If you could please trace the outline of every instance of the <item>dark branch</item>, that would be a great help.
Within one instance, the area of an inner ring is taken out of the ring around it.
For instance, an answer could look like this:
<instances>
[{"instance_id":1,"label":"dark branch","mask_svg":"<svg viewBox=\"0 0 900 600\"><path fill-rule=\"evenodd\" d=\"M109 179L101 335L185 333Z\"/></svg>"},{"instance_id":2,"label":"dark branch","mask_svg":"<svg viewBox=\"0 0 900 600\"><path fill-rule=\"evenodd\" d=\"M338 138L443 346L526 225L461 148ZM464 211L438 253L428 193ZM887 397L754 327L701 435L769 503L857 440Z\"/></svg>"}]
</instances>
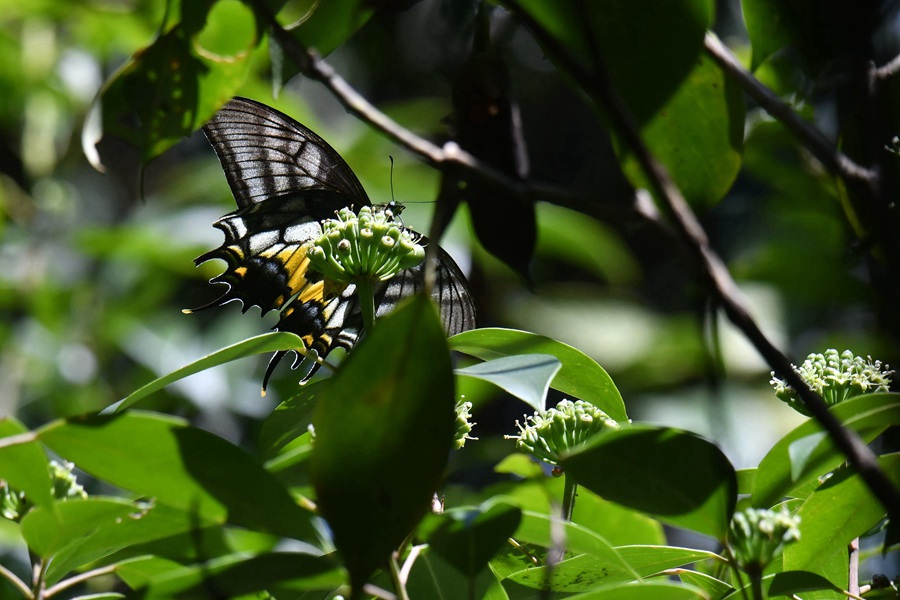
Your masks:
<instances>
[{"instance_id":1,"label":"dark branch","mask_svg":"<svg viewBox=\"0 0 900 600\"><path fill-rule=\"evenodd\" d=\"M728 317L750 341L771 368L794 388L815 419L819 422L879 500L893 515L900 515L900 490L893 486L879 466L875 456L856 434L843 427L824 402L805 382L795 370L786 356L766 337L748 311L736 284L723 262L712 248L705 232L683 196L663 165L653 156L644 142L629 109L616 91L601 59L598 48L594 44L595 63L592 71L587 70L580 62L572 58L558 42L513 1L507 1L523 22L527 24L544 48L604 110L628 148L634 153L659 199L672 215L676 230L701 267L710 289Z\"/></svg>"},{"instance_id":2,"label":"dark branch","mask_svg":"<svg viewBox=\"0 0 900 600\"><path fill-rule=\"evenodd\" d=\"M254 0L254 7L257 14L266 21L275 39L285 53L304 75L323 84L348 111L365 123L382 132L396 143L424 159L428 164L442 171L461 170L467 174L525 199L546 201L585 213L604 221L618 223L633 221L637 217L658 227L664 227L656 212L636 199L631 206L616 206L579 196L555 186L513 178L470 154L453 141L440 147L405 128L379 110L360 94L327 63L313 51L303 46L298 40L282 27L262 0Z\"/></svg>"},{"instance_id":3,"label":"dark branch","mask_svg":"<svg viewBox=\"0 0 900 600\"><path fill-rule=\"evenodd\" d=\"M712 32L705 35L705 46L708 53L723 69L737 80L748 95L773 117L784 124L794 135L829 171L846 179L857 179L872 185L877 178L877 173L856 163L837 149L820 131L800 117L789 105L785 103L770 89L761 83L748 71L740 63L725 45Z\"/></svg>"},{"instance_id":4,"label":"dark branch","mask_svg":"<svg viewBox=\"0 0 900 600\"><path fill-rule=\"evenodd\" d=\"M892 485L878 465L874 455L858 436L844 428L830 412L822 399L810 389L793 368L789 360L763 333L746 308L736 284L722 261L711 247L705 232L672 179L643 143L629 110L614 90L608 75L599 59L592 73L572 59L556 41L513 2L507 2L524 22L528 24L545 49L549 49L582 88L606 110L618 132L638 159L658 196L673 216L676 229L702 267L711 289L731 321L741 330L776 373L798 391L800 397L880 501L894 514L900 514L900 492ZM305 75L322 83L353 114L441 170L460 168L472 175L525 197L546 199L549 189L510 178L466 152L451 142L441 148L409 131L379 111L335 72L326 62L304 47L280 25L262 1L254 0L256 12L267 21L275 38L289 57ZM858 165L834 149L822 134L801 120L769 90L747 73L717 39L707 35L707 48L715 59L754 91L746 90L771 114L785 122L823 164L845 177L871 182L875 179L875 173ZM655 211L638 208L639 202L631 210L659 226ZM568 194L553 192L554 199L563 205L583 202ZM595 211L599 203L592 202Z\"/></svg>"}]
</instances>

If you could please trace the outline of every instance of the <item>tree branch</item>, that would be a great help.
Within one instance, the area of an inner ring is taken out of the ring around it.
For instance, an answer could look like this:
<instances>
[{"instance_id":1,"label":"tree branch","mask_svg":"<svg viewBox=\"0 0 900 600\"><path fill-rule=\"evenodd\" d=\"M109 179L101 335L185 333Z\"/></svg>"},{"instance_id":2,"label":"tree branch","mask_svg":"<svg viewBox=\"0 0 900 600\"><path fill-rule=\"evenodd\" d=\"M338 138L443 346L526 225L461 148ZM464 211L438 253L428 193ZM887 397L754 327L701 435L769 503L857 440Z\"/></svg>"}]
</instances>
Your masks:
<instances>
[{"instance_id":1,"label":"tree branch","mask_svg":"<svg viewBox=\"0 0 900 600\"><path fill-rule=\"evenodd\" d=\"M701 267L710 289L733 324L739 328L774 371L794 388L814 417L827 432L836 446L843 452L877 498L895 516L900 515L900 492L881 470L873 453L854 432L847 430L829 410L826 404L803 380L783 353L766 337L748 311L736 284L723 262L711 247L708 237L683 196L663 165L653 156L644 142L629 109L618 94L594 44L595 62L593 71L588 71L514 1L506 2L528 26L544 48L604 110L628 148L633 152L660 200L672 215L676 230Z\"/></svg>"},{"instance_id":2,"label":"tree branch","mask_svg":"<svg viewBox=\"0 0 900 600\"><path fill-rule=\"evenodd\" d=\"M722 261L711 247L705 232L665 168L655 158L643 142L629 110L615 91L599 57L594 72L588 72L568 55L547 32L513 1L506 2L532 30L545 49L549 49L576 81L607 113L644 170L659 198L672 214L676 230L700 264L712 292L718 299L728 317L746 336L774 371L798 391L798 395L881 502L894 514L900 514L900 493L880 469L873 453L854 433L846 430L830 412L822 399L810 389L794 369L787 357L765 336L751 316L733 279ZM468 173L523 197L538 198L541 188L510 178L466 152L453 142L449 142L442 148L414 134L379 111L341 77L323 60L301 44L283 28L262 0L254 0L255 12L269 23L273 35L289 57L307 77L319 81L353 114L442 171L461 167ZM727 70L735 74L754 98L775 117L783 119L818 159L835 173L871 184L877 180L875 173L858 165L835 149L821 133L807 124L743 68L716 38L708 35L706 41L709 52ZM660 225L652 211L638 209L636 204L632 210Z\"/></svg>"},{"instance_id":3,"label":"tree branch","mask_svg":"<svg viewBox=\"0 0 900 600\"><path fill-rule=\"evenodd\" d=\"M707 52L723 69L737 80L747 94L752 98L768 113L787 127L794 135L826 168L830 172L846 179L861 180L872 186L877 178L877 172L858 164L842 153L817 129L798 115L789 105L785 103L770 89L757 80L750 72L745 69L730 51L713 33L707 32L704 41Z\"/></svg>"},{"instance_id":4,"label":"tree branch","mask_svg":"<svg viewBox=\"0 0 900 600\"><path fill-rule=\"evenodd\" d=\"M638 198L629 206L616 206L579 196L556 186L513 178L470 154L454 142L449 142L440 147L405 128L376 108L335 71L331 65L302 44L280 25L262 0L253 0L254 10L269 25L273 36L286 54L298 67L304 75L323 84L344 107L363 122L385 134L396 143L422 158L430 165L442 171L458 169L471 176L528 200L543 200L585 213L607 222L622 222L639 218L660 227L665 227L654 208Z\"/></svg>"}]
</instances>

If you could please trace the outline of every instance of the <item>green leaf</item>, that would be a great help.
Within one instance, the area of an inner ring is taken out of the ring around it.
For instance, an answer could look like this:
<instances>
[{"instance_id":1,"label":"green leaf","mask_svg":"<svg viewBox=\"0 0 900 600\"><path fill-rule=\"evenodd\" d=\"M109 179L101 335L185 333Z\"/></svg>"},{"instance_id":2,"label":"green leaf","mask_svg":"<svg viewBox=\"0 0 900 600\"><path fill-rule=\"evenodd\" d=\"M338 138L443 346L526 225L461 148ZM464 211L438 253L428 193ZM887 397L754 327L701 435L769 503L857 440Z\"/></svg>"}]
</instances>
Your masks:
<instances>
[{"instance_id":1,"label":"green leaf","mask_svg":"<svg viewBox=\"0 0 900 600\"><path fill-rule=\"evenodd\" d=\"M332 590L345 583L345 574L336 564L333 555L315 556L297 553L274 552L249 557L244 554L231 555L164 573L129 597L145 599L162 599L171 598L203 600L212 596L233 598L239 595L265 591L277 597L297 597L298 592L317 590ZM117 569L124 578L142 582L142 577L136 577L128 572L129 566L125 565Z\"/></svg>"},{"instance_id":2,"label":"green leaf","mask_svg":"<svg viewBox=\"0 0 900 600\"><path fill-rule=\"evenodd\" d=\"M733 589L731 585L707 574L687 569L676 569L677 575L682 582L693 587L704 591L709 598L722 598Z\"/></svg>"},{"instance_id":3,"label":"green leaf","mask_svg":"<svg viewBox=\"0 0 900 600\"><path fill-rule=\"evenodd\" d=\"M748 468L746 469L740 469L736 471L738 486L738 494L743 495L748 495L752 493L752 489L757 470L756 468Z\"/></svg>"},{"instance_id":4,"label":"green leaf","mask_svg":"<svg viewBox=\"0 0 900 600\"><path fill-rule=\"evenodd\" d=\"M873 495L862 479L849 468L843 467L837 471L807 498L797 513L800 518L800 539L786 547L784 554L784 569L799 571L815 571L823 556L836 547L843 548L853 540L867 532L885 517L885 509ZM891 454L879 457L879 465L896 486L900 486L900 454Z\"/></svg>"},{"instance_id":5,"label":"green leaf","mask_svg":"<svg viewBox=\"0 0 900 600\"><path fill-rule=\"evenodd\" d=\"M719 540L724 539L736 501L737 482L734 470L727 458L715 445L693 434L675 429L640 426L602 433L561 460L561 467L581 484L607 499L654 516L665 522L712 536Z\"/></svg>"},{"instance_id":6,"label":"green leaf","mask_svg":"<svg viewBox=\"0 0 900 600\"><path fill-rule=\"evenodd\" d=\"M490 382L522 400L539 412L544 412L547 392L551 381L562 366L560 362L555 356L543 354L524 354L490 360L467 367L455 370L456 374L476 378Z\"/></svg>"},{"instance_id":7,"label":"green leaf","mask_svg":"<svg viewBox=\"0 0 900 600\"><path fill-rule=\"evenodd\" d=\"M314 50L321 56L326 56L349 39L359 28L366 23L374 12L368 0L331 0L324 2L313 0L304 1L290 4L291 15L285 12L279 13L279 19L289 30L292 36L304 46Z\"/></svg>"},{"instance_id":8,"label":"green leaf","mask_svg":"<svg viewBox=\"0 0 900 600\"><path fill-rule=\"evenodd\" d=\"M776 443L759 464L753 487L752 502L755 507L769 508L799 486L835 468L846 460L845 456L835 448L830 438L826 437L811 450L802 442L822 433L822 428L816 421L810 420L796 428ZM876 437L889 426L900 424L900 393L876 393L856 396L829 409L845 426L854 431L867 443ZM802 467L795 466L795 459ZM794 446L799 441L801 446Z\"/></svg>"},{"instance_id":9,"label":"green leaf","mask_svg":"<svg viewBox=\"0 0 900 600\"><path fill-rule=\"evenodd\" d=\"M180 563L169 559L154 556L140 556L119 562L116 566L116 574L132 589L147 587L154 579L158 579L168 573L180 570L185 566Z\"/></svg>"},{"instance_id":10,"label":"green leaf","mask_svg":"<svg viewBox=\"0 0 900 600\"><path fill-rule=\"evenodd\" d=\"M642 513L630 509L604 499L586 488L578 489L572 517L573 521L597 533L614 546L633 544L658 545L666 543L662 523ZM562 477L551 480L561 489ZM562 493L556 501L561 503Z\"/></svg>"},{"instance_id":11,"label":"green leaf","mask_svg":"<svg viewBox=\"0 0 900 600\"><path fill-rule=\"evenodd\" d=\"M584 353L570 346L549 338L528 332L497 328L483 328L467 331L452 337L449 341L452 349L486 360L526 354L549 354L560 360L562 366L550 385L554 389L582 400L592 403L620 423L628 421L623 400L611 378L602 367Z\"/></svg>"},{"instance_id":12,"label":"green leaf","mask_svg":"<svg viewBox=\"0 0 900 600\"><path fill-rule=\"evenodd\" d=\"M113 416L94 416L54 422L38 431L39 438L53 450L75 462L79 468L110 483L153 499L157 502L194 514L200 522L227 522L252 529L316 543L317 536L311 521L313 515L297 505L286 489L243 450L212 434L189 426L177 418L131 412Z\"/></svg>"},{"instance_id":13,"label":"green leaf","mask_svg":"<svg viewBox=\"0 0 900 600\"><path fill-rule=\"evenodd\" d=\"M617 580L632 580L641 578L637 572L620 557L614 547L596 533L580 525L529 511L523 511L521 523L514 536L517 542L533 544L547 548L553 547L558 539L562 543L566 551L572 554L586 554L598 559L604 564L604 568ZM562 537L556 538L558 529Z\"/></svg>"},{"instance_id":14,"label":"green leaf","mask_svg":"<svg viewBox=\"0 0 900 600\"><path fill-rule=\"evenodd\" d=\"M742 92L733 79L726 76L721 67L706 55L702 55L692 72L663 108L646 121L641 130L643 140L655 157L664 164L686 199L693 207L710 207L722 199L731 187L740 169L743 146L745 111ZM616 145L624 173L636 188L653 189L642 168L630 149L619 141Z\"/></svg>"},{"instance_id":15,"label":"green leaf","mask_svg":"<svg viewBox=\"0 0 900 600\"><path fill-rule=\"evenodd\" d=\"M49 462L43 448L34 435L29 432L27 428L11 416L5 416L0 421L0 480L5 480L14 489L25 493L27 499L37 506L53 505L52 486L49 468Z\"/></svg>"},{"instance_id":16,"label":"green leaf","mask_svg":"<svg viewBox=\"0 0 900 600\"><path fill-rule=\"evenodd\" d=\"M741 6L752 48L752 57L751 70L755 71L767 58L790 43L789 27L785 22L786 4L780 0L743 0Z\"/></svg>"},{"instance_id":17,"label":"green leaf","mask_svg":"<svg viewBox=\"0 0 900 600\"><path fill-rule=\"evenodd\" d=\"M574 78L602 109L602 93L592 88L597 56L603 61L616 91L628 107L648 148L666 167L690 203L699 206L709 206L721 199L731 186L740 168L745 114L742 92L733 80L725 77L722 69L703 53L703 39L713 20L714 3L708 0L678 0L662 3L628 0L602 0L586 4L570 0L548 3L537 0L526 0L517 3L553 40L548 41L538 37L548 55L564 70L568 68L567 56L576 65ZM648 188L648 182L630 150L620 140L616 144L624 171L634 186ZM579 69L587 74L584 79L576 76Z\"/></svg>"},{"instance_id":18,"label":"green leaf","mask_svg":"<svg viewBox=\"0 0 900 600\"><path fill-rule=\"evenodd\" d=\"M140 400L159 390L181 379L216 366L239 359L259 354L285 350L291 350L305 354L306 349L301 339L295 334L287 332L274 332L257 336L226 347L189 364L175 371L157 379L143 386L125 398L105 409L103 414L113 414L118 413L133 405Z\"/></svg>"},{"instance_id":19,"label":"green leaf","mask_svg":"<svg viewBox=\"0 0 900 600\"><path fill-rule=\"evenodd\" d=\"M473 578L467 577L438 554L433 552L426 552L418 557L411 572L407 585L407 597L412 599L427 598L443 599L464 598L475 598L481 600L510 600L499 580L490 569L483 569Z\"/></svg>"},{"instance_id":20,"label":"green leaf","mask_svg":"<svg viewBox=\"0 0 900 600\"><path fill-rule=\"evenodd\" d=\"M454 378L445 335L431 300L422 296L417 296L380 320L372 332L362 340L322 392L314 413L316 439L309 467L320 511L330 525L336 545L343 555L354 589L359 589L377 567L386 564L390 554L411 531L430 506L451 449L455 415Z\"/></svg>"},{"instance_id":21,"label":"green leaf","mask_svg":"<svg viewBox=\"0 0 900 600\"><path fill-rule=\"evenodd\" d=\"M701 590L671 582L653 581L646 581L638 584L624 583L607 586L597 590L569 597L573 600L694 600L698 598L708 600L708 596Z\"/></svg>"},{"instance_id":22,"label":"green leaf","mask_svg":"<svg viewBox=\"0 0 900 600\"><path fill-rule=\"evenodd\" d=\"M123 548L198 528L205 524L196 514L149 502L137 503L115 498L91 497L86 499L72 500L57 503L54 512L42 506L28 514L22 522L22 533L31 551L45 560L52 558L47 574L48 583L54 583L70 572L98 559L109 555Z\"/></svg>"},{"instance_id":23,"label":"green leaf","mask_svg":"<svg viewBox=\"0 0 900 600\"><path fill-rule=\"evenodd\" d=\"M668 546L633 545L616 547L616 552L644 578L664 570L682 566L702 560L716 560L724 564L726 562L724 558L712 552L701 550Z\"/></svg>"},{"instance_id":24,"label":"green leaf","mask_svg":"<svg viewBox=\"0 0 900 600\"><path fill-rule=\"evenodd\" d=\"M474 578L513 534L521 521L521 510L517 507L501 502L493 503L489 502L481 507L451 509L439 515L432 515L420 528L420 534L429 544L433 550L440 555L467 577Z\"/></svg>"},{"instance_id":25,"label":"green leaf","mask_svg":"<svg viewBox=\"0 0 900 600\"><path fill-rule=\"evenodd\" d=\"M214 11L215 15L209 29L205 29L208 10L220 3L183 3L182 21L174 23L156 38L153 43L135 53L130 62L116 73L105 85L93 108L82 137L83 150L97 169L104 170L96 146L107 133L116 135L139 145L145 163L158 156L204 124L218 108L234 95L243 83L251 63L249 59L259 40L254 31L242 26L225 47L218 32L235 13L246 12L242 7ZM234 54L228 56L219 56L202 47L197 37ZM134 127L135 116L140 126Z\"/></svg>"},{"instance_id":26,"label":"green leaf","mask_svg":"<svg viewBox=\"0 0 900 600\"><path fill-rule=\"evenodd\" d=\"M632 582L636 578L629 571L617 568L620 561L611 563L604 559L592 555L582 554L561 561L555 564L527 568L509 575L506 579L526 587L546 591L571 593L584 592L605 585L622 582Z\"/></svg>"},{"instance_id":27,"label":"green leaf","mask_svg":"<svg viewBox=\"0 0 900 600\"><path fill-rule=\"evenodd\" d=\"M265 456L271 458L290 442L308 431L308 426L311 422L311 417L317 396L320 392L325 381L312 381L301 387L299 391L283 402L266 418L261 428L259 444Z\"/></svg>"},{"instance_id":28,"label":"green leaf","mask_svg":"<svg viewBox=\"0 0 900 600\"><path fill-rule=\"evenodd\" d=\"M775 574L769 587L768 592L770 597L781 596L789 596L800 593L822 590L829 590L842 593L842 589L829 581L825 578L813 573L801 571L788 571Z\"/></svg>"}]
</instances>

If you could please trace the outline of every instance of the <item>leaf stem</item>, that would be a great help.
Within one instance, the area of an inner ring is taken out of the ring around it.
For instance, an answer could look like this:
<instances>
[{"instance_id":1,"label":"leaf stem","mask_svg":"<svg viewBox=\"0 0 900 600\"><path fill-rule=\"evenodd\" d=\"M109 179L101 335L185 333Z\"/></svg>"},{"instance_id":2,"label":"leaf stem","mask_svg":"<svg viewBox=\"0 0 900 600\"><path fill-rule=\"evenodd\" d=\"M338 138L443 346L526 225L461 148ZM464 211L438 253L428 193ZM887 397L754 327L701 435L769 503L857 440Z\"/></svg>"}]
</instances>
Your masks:
<instances>
[{"instance_id":1,"label":"leaf stem","mask_svg":"<svg viewBox=\"0 0 900 600\"><path fill-rule=\"evenodd\" d=\"M564 491L562 505L561 515L564 520L571 522L575 501L577 494L577 484L574 479L568 473L564 472L563 476L564 480Z\"/></svg>"},{"instance_id":2,"label":"leaf stem","mask_svg":"<svg viewBox=\"0 0 900 600\"><path fill-rule=\"evenodd\" d=\"M85 572L66 579L47 589L43 594L45 598L49 598L58 593L72 586L87 580L91 578L115 572L118 565L114 564Z\"/></svg>"},{"instance_id":3,"label":"leaf stem","mask_svg":"<svg viewBox=\"0 0 900 600\"><path fill-rule=\"evenodd\" d=\"M33 594L25 582L8 569L1 564L0 565L0 576L8 580L13 586L19 590L26 599L31 600L33 599Z\"/></svg>"}]
</instances>

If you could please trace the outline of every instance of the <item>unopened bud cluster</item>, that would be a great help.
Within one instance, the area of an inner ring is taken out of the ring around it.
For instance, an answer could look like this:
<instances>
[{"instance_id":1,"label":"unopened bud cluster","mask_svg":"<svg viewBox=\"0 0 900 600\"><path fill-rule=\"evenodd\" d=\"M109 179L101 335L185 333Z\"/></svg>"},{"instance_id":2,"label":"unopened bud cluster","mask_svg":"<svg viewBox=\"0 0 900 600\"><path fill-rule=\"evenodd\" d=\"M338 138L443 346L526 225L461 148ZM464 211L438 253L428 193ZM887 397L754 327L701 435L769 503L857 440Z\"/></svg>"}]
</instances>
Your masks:
<instances>
[{"instance_id":1,"label":"unopened bud cluster","mask_svg":"<svg viewBox=\"0 0 900 600\"><path fill-rule=\"evenodd\" d=\"M548 464L558 465L560 456L582 444L605 428L619 429L619 425L602 410L587 402L579 400L573 402L567 399L562 401L555 407L527 418L524 428L517 420L516 425L520 431L519 436L506 436L507 439L516 439L517 448Z\"/></svg>"},{"instance_id":2,"label":"unopened bud cluster","mask_svg":"<svg viewBox=\"0 0 900 600\"><path fill-rule=\"evenodd\" d=\"M814 391L818 393L829 406L837 404L851 397L867 393L888 391L893 371L879 361L855 356L849 349L840 354L835 349L827 349L824 354L810 354L800 367L794 369ZM795 389L772 374L771 383L775 390L776 396L804 415L810 415Z\"/></svg>"},{"instance_id":3,"label":"unopened bud cluster","mask_svg":"<svg viewBox=\"0 0 900 600\"><path fill-rule=\"evenodd\" d=\"M382 207L362 206L356 214L351 208L344 208L339 211L336 219L328 219L322 222L323 234L309 245L307 252L311 267L322 274L326 279L336 283L350 283L359 278L386 281L404 270L416 266L424 259L425 252L423 247L415 242L409 231L394 221L394 214L390 209Z\"/></svg>"},{"instance_id":4,"label":"unopened bud cluster","mask_svg":"<svg viewBox=\"0 0 900 600\"><path fill-rule=\"evenodd\" d=\"M467 440L475 440L479 439L469 435L476 423L470 422L471 416L472 402L460 401L456 406L456 415L453 448L457 450L463 448Z\"/></svg>"},{"instance_id":5,"label":"unopened bud cluster","mask_svg":"<svg viewBox=\"0 0 900 600\"><path fill-rule=\"evenodd\" d=\"M51 460L49 464L50 470L52 495L54 499L59 500L80 499L87 498L87 494L82 486L77 483L75 476L72 472L74 464L70 462L59 463ZM0 480L0 516L18 522L31 509L33 505L23 492L10 487L7 482Z\"/></svg>"},{"instance_id":6,"label":"unopened bud cluster","mask_svg":"<svg viewBox=\"0 0 900 600\"><path fill-rule=\"evenodd\" d=\"M728 535L728 542L736 561L741 568L752 574L762 573L763 569L780 554L786 545L800 538L799 524L800 518L789 513L783 509L777 512L767 509L749 508L734 515L731 522Z\"/></svg>"}]
</instances>

